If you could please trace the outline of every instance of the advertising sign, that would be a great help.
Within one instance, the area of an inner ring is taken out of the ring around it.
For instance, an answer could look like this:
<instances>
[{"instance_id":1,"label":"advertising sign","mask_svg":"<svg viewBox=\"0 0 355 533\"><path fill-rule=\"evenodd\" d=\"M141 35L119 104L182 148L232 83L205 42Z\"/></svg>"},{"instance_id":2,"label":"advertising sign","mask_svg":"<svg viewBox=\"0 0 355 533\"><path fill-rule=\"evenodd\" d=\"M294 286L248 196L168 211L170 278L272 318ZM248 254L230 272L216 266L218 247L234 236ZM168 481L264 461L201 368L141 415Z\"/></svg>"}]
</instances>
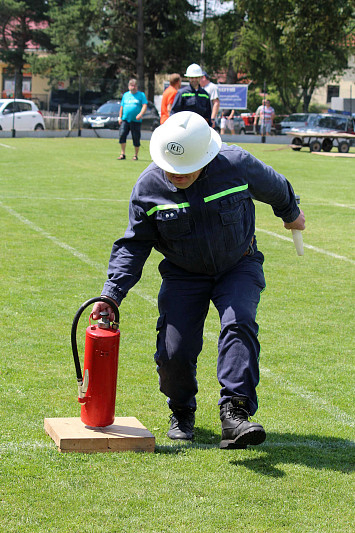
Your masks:
<instances>
[{"instance_id":1,"label":"advertising sign","mask_svg":"<svg viewBox=\"0 0 355 533\"><path fill-rule=\"evenodd\" d=\"M248 85L234 84L218 84L219 95L220 101L220 109L247 109L247 101Z\"/></svg>"}]
</instances>

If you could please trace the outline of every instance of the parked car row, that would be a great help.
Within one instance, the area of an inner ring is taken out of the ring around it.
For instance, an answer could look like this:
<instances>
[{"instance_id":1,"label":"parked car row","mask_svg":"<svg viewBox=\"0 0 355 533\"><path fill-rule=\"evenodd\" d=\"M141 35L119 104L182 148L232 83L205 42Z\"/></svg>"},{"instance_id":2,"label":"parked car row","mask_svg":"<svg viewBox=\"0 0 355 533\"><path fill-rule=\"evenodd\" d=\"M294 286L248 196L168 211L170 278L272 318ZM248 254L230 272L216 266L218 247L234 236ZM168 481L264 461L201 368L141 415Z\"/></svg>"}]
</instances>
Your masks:
<instances>
[{"instance_id":1,"label":"parked car row","mask_svg":"<svg viewBox=\"0 0 355 533\"><path fill-rule=\"evenodd\" d=\"M283 119L274 129L275 134L300 133L306 133L310 131L314 133L341 132L355 134L355 116L337 114L295 113ZM0 130L8 131L14 130L45 130L45 125L43 117L37 106L33 101L25 99L0 99ZM107 101L92 113L83 115L83 127L94 129L119 129L118 118L121 103L119 99ZM254 116L250 113L240 113L236 111L233 118L235 135L254 133ZM150 101L142 121L142 129L153 131L160 125L160 115L154 104ZM216 129L219 133L221 129L221 110L216 119Z\"/></svg>"}]
</instances>

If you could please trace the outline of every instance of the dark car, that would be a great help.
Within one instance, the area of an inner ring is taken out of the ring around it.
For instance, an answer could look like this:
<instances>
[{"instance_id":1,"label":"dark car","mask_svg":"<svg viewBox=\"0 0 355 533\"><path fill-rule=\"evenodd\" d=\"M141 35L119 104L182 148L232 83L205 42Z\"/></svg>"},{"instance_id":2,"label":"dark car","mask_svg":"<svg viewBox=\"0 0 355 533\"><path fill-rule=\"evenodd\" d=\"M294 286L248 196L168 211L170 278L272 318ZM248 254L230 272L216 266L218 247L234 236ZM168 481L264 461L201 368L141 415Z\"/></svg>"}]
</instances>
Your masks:
<instances>
[{"instance_id":1,"label":"dark car","mask_svg":"<svg viewBox=\"0 0 355 533\"><path fill-rule=\"evenodd\" d=\"M98 110L90 114L83 117L83 127L88 128L101 129L105 128L112 129L119 129L118 119L120 107L120 100L111 100L100 106ZM142 118L142 129L153 131L160 125L160 117L158 112L153 103L149 102L146 111Z\"/></svg>"}]
</instances>

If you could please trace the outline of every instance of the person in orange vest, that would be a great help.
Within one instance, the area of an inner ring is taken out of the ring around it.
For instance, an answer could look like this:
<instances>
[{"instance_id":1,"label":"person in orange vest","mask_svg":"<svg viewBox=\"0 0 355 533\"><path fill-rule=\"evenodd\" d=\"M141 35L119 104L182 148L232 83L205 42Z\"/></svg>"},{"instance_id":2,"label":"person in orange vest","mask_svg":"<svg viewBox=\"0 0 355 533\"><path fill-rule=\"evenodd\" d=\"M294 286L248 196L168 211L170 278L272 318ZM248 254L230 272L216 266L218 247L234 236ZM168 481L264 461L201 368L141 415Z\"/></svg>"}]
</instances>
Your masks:
<instances>
[{"instance_id":1,"label":"person in orange vest","mask_svg":"<svg viewBox=\"0 0 355 533\"><path fill-rule=\"evenodd\" d=\"M178 73L174 73L170 75L169 80L170 84L168 88L164 91L161 104L161 111L160 124L164 123L170 115L170 111L176 94L179 89L180 89L181 85L181 77Z\"/></svg>"}]
</instances>

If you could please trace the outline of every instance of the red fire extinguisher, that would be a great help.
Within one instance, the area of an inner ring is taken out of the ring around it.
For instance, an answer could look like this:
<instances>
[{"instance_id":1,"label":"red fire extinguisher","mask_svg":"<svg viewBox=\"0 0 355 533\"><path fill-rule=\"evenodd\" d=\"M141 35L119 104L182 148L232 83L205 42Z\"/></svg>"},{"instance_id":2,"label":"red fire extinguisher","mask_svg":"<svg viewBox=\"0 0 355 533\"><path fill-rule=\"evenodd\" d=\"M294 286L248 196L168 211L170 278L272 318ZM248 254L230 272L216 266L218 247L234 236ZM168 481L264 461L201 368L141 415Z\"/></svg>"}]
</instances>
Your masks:
<instances>
[{"instance_id":1,"label":"red fire extinguisher","mask_svg":"<svg viewBox=\"0 0 355 533\"><path fill-rule=\"evenodd\" d=\"M78 310L73 321L71 333L71 342L77 377L79 395L78 400L81 404L81 421L91 427L104 427L110 425L114 422L118 364L120 335L119 326L119 313L117 305L110 299L103 297L95 297L85 302ZM86 330L84 364L84 378L83 378L77 349L76 332L79 319L83 311L90 305L99 301L105 302L111 306L115 314L115 322L110 323L107 312L100 312L101 317L97 324L91 325L90 320Z\"/></svg>"}]
</instances>

